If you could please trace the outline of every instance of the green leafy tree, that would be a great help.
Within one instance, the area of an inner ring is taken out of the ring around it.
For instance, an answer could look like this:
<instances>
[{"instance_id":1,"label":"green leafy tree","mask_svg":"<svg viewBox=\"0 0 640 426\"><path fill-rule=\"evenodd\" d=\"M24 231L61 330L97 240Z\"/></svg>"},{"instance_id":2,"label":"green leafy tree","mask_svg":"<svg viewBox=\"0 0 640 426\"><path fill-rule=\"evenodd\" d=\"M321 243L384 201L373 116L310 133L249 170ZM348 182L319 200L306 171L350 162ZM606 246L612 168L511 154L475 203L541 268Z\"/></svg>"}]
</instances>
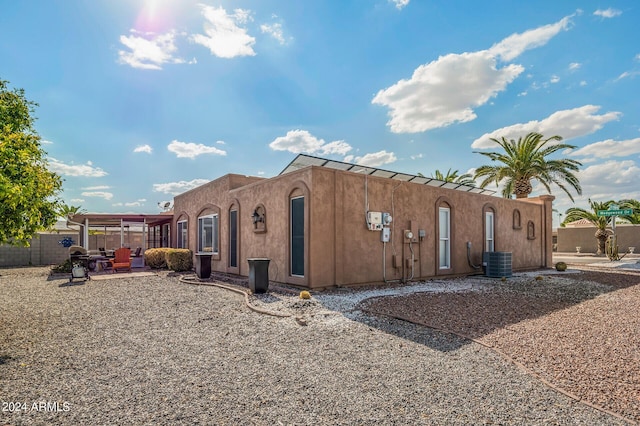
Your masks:
<instances>
[{"instance_id":1,"label":"green leafy tree","mask_svg":"<svg viewBox=\"0 0 640 426\"><path fill-rule=\"evenodd\" d=\"M0 243L7 243L17 245L27 245L36 232L50 228L56 222L59 201L58 196L62 183L58 175L48 170L45 151L41 148L41 139L33 127L34 121L33 112L37 104L26 99L23 89L8 89L8 81L0 80Z\"/></svg>"},{"instance_id":2,"label":"green leafy tree","mask_svg":"<svg viewBox=\"0 0 640 426\"><path fill-rule=\"evenodd\" d=\"M550 185L554 184L561 188L573 202L573 197L566 185L572 188L580 195L582 191L578 178L574 174L582 164L578 161L570 159L547 159L553 154L561 150L575 148L575 146L562 143L553 144L552 141L562 141L561 136L553 136L546 139L540 133L530 133L516 140L508 140L503 137L499 139L490 139L503 148L504 152L476 152L489 158L496 164L480 166L475 173L474 179L483 179L480 183L480 187L484 188L493 181L498 185L504 181L503 197L508 198L515 194L517 198L527 198L532 191L532 181L537 180L551 193Z\"/></svg>"},{"instance_id":3,"label":"green leafy tree","mask_svg":"<svg viewBox=\"0 0 640 426\"><path fill-rule=\"evenodd\" d=\"M596 202L589 199L590 210L574 207L567 209L565 213L566 217L562 224L570 223L578 220L585 219L594 225L597 229L594 235L598 244L597 254L601 255L605 253L606 242L609 236L609 233L606 228L609 224L610 217L602 216L597 215L598 210L608 210L610 205L615 202L612 200L601 202Z\"/></svg>"}]
</instances>

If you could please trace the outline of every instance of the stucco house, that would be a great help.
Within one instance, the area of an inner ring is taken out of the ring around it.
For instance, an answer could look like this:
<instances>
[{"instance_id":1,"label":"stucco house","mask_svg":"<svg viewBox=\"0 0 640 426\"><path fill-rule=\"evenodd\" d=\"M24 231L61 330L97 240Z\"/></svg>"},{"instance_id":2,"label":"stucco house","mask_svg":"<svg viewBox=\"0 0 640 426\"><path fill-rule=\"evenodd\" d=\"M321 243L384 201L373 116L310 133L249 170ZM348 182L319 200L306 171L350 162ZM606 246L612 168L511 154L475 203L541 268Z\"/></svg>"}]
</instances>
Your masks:
<instances>
[{"instance_id":1,"label":"stucco house","mask_svg":"<svg viewBox=\"0 0 640 426\"><path fill-rule=\"evenodd\" d=\"M277 177L265 178L228 174L175 197L171 246L212 254L212 270L249 276L249 258L270 258L269 280L310 288L385 282L478 273L485 252L511 252L513 270L550 267L552 263L552 195L516 200L494 196L492 191L405 174L300 154Z\"/></svg>"}]
</instances>

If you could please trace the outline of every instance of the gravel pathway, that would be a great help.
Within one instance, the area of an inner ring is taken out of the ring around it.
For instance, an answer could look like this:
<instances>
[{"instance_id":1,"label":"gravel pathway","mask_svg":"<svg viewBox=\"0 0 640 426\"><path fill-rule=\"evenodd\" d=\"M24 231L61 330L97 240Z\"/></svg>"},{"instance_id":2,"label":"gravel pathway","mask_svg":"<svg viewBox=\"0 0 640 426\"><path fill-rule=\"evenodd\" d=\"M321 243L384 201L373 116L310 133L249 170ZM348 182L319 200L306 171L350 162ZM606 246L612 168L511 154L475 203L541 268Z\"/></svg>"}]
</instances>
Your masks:
<instances>
[{"instance_id":1,"label":"gravel pathway","mask_svg":"<svg viewBox=\"0 0 640 426\"><path fill-rule=\"evenodd\" d=\"M316 294L306 302L287 291L251 296L251 302L263 308L290 313L292 317L282 318L259 314L246 308L242 296L216 287L188 285L169 275L96 281L67 286L67 278L48 279L46 268L0 269L0 424L83 424L154 424L307 425L506 424L619 425L628 423L554 391L487 348L452 335L389 317L368 315L359 310L358 302L373 294L401 294L406 288L365 291L344 290ZM459 291L476 295L487 283L425 283L422 290Z\"/></svg>"}]
</instances>

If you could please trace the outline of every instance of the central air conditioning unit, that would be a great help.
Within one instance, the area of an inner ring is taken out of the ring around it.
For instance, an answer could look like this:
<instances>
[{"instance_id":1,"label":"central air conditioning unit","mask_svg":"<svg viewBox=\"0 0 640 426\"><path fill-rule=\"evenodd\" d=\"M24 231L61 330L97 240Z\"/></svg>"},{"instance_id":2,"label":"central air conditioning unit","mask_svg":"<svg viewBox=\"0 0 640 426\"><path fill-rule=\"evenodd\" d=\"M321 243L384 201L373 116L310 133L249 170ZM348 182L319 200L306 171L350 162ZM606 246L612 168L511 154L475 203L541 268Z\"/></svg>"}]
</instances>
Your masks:
<instances>
[{"instance_id":1,"label":"central air conditioning unit","mask_svg":"<svg viewBox=\"0 0 640 426\"><path fill-rule=\"evenodd\" d=\"M512 275L512 252L483 252L483 265L485 268L485 276L494 278L511 277Z\"/></svg>"}]
</instances>

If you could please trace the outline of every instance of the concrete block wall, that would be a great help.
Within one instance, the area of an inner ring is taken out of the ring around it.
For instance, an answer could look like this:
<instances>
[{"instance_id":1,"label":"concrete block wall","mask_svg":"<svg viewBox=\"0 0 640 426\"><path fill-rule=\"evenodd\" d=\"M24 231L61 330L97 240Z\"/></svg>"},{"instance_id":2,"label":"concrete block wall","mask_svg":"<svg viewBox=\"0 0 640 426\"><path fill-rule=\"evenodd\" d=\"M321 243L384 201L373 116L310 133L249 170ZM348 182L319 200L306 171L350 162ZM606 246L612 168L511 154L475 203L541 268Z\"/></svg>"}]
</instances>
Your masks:
<instances>
[{"instance_id":1,"label":"concrete block wall","mask_svg":"<svg viewBox=\"0 0 640 426\"><path fill-rule=\"evenodd\" d=\"M79 237L77 233L61 233L59 234L40 234L36 237L32 239L29 247L19 247L8 245L0 245L0 267L28 266L32 265L36 266L58 264L63 262L69 257L68 250L59 243L63 238L68 237L73 239L77 244Z\"/></svg>"}]
</instances>

